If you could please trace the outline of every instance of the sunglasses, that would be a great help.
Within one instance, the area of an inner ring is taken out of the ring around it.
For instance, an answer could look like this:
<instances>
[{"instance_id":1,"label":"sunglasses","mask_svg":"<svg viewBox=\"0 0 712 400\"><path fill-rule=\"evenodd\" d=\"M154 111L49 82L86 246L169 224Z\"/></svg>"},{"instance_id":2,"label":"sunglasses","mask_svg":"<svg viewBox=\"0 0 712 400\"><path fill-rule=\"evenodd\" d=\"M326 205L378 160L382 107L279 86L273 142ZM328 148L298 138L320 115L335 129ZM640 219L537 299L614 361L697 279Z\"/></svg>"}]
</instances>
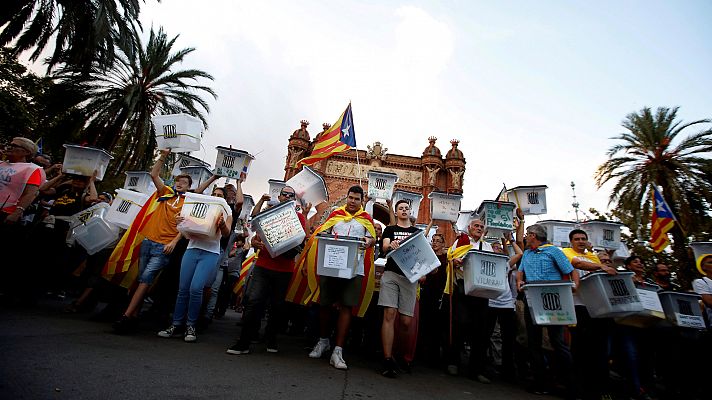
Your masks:
<instances>
[{"instance_id":1,"label":"sunglasses","mask_svg":"<svg viewBox=\"0 0 712 400\"><path fill-rule=\"evenodd\" d=\"M282 191L281 190L280 195L286 197L291 198L295 197L295 193L293 192L288 192Z\"/></svg>"}]
</instances>

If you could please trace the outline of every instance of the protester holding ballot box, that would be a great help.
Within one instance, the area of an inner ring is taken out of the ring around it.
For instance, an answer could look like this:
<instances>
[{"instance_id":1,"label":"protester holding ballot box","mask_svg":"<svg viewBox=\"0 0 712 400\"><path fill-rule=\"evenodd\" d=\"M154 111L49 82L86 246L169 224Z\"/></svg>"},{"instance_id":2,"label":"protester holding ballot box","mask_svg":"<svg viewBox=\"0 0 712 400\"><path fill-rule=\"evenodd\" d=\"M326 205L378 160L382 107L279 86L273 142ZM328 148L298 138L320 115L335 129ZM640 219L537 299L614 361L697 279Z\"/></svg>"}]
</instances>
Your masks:
<instances>
[{"instance_id":1,"label":"protester holding ballot box","mask_svg":"<svg viewBox=\"0 0 712 400\"><path fill-rule=\"evenodd\" d=\"M181 236L178 231L176 217L182 209L185 194L192 184L192 178L187 175L177 175L173 187L166 186L159 176L161 170L171 150L162 150L151 171L151 177L157 191L147 200L129 228L117 244L102 273L107 280L117 283L126 288L131 288L138 279L138 284L126 309L120 319L114 323L114 328L117 332L126 333L133 331L137 326L139 310L144 298L157 275L169 262L169 256L173 251Z\"/></svg>"},{"instance_id":2,"label":"protester holding ballot box","mask_svg":"<svg viewBox=\"0 0 712 400\"><path fill-rule=\"evenodd\" d=\"M517 241L513 241L509 232L505 234L502 242L495 242L491 245L495 253L509 255L503 246L511 246L514 254L509 258L508 263L509 268L507 273L508 289L503 292L495 299L489 299L487 315L487 337L491 338L497 323L499 324L502 344L502 352L501 375L505 380L512 381L516 379L514 352L515 341L517 332L515 307L516 293L516 265L520 260L523 253L517 242L521 242L523 237L524 223L519 223L516 230L517 234Z\"/></svg>"},{"instance_id":3,"label":"protester holding ballot box","mask_svg":"<svg viewBox=\"0 0 712 400\"><path fill-rule=\"evenodd\" d=\"M571 329L571 350L577 381L583 392L582 394L591 398L599 398L604 395L609 395L609 370L608 366L609 354L608 350L613 321L611 318L592 318L578 293L574 293L574 299L577 323L575 327ZM587 233L580 229L574 229L568 235L571 248L564 248L562 251L574 268L578 270L579 275L583 276L590 272L602 270L610 275L616 275L617 271L614 267L604 264L593 251Z\"/></svg>"},{"instance_id":4,"label":"protester holding ballot box","mask_svg":"<svg viewBox=\"0 0 712 400\"><path fill-rule=\"evenodd\" d=\"M527 228L526 240L527 248L523 255L517 277L517 287L520 291L525 282L540 281L553 281L565 279L573 279L574 287L578 286L579 277L577 272L560 249L547 243L547 233L545 228L539 225L532 225ZM552 390L552 383L549 379L551 375L546 373L546 365L542 348L543 328L547 329L550 343L554 350L555 357L553 361L566 388L569 396L573 396L574 386L571 355L569 349L564 340L564 326L558 325L543 326L537 325L533 321L529 304L525 304L525 318L529 351L532 359L532 371L534 375L534 383L530 391L541 394L547 393Z\"/></svg>"},{"instance_id":5,"label":"protester holding ballot box","mask_svg":"<svg viewBox=\"0 0 712 400\"><path fill-rule=\"evenodd\" d=\"M395 334L395 320L398 313L400 317L401 330L407 331L413 319L416 301L417 282L411 283L405 276L401 269L410 266L399 266L393 258L389 258L386 264L384 273L381 280L378 306L384 306L384 314L381 335L383 349L384 365L382 372L383 376L396 378L398 368L392 356L393 345ZM384 228L382 251L387 252L397 249L402 241L412 234L420 230L412 225L410 219L410 208L406 200L400 200L395 204L396 224Z\"/></svg>"},{"instance_id":6,"label":"protester holding ballot box","mask_svg":"<svg viewBox=\"0 0 712 400\"><path fill-rule=\"evenodd\" d=\"M247 288L244 301L243 324L240 337L234 345L227 349L226 353L237 355L250 353L250 342L257 338L262 318L268 302L270 303L270 311L265 332L268 352L274 353L278 352L276 336L280 326L285 319L285 313L284 300L295 265L293 249L275 257L271 257L259 234L252 237L252 245L256 252L256 259L250 282ZM281 191L278 197L280 203L292 201L297 197L293 187L285 186ZM253 216L258 214L263 203L269 200L270 196L265 193L253 210ZM297 213L302 230L306 228L306 219L301 213Z\"/></svg>"},{"instance_id":7,"label":"protester holding ballot box","mask_svg":"<svg viewBox=\"0 0 712 400\"><path fill-rule=\"evenodd\" d=\"M470 250L475 250L492 252L493 250L490 244L484 241L484 222L477 218L470 221L468 225L468 233L459 236L448 252L447 279L444 292L450 296L452 306L450 331L451 343L448 353L448 374L457 375L459 371L460 361L460 354L466 341L471 345L469 363L471 378L486 384L491 382L485 373L486 352L490 341L487 334L486 320L489 298L470 296L465 293L464 272L464 259Z\"/></svg>"},{"instance_id":8,"label":"protester holding ballot box","mask_svg":"<svg viewBox=\"0 0 712 400\"><path fill-rule=\"evenodd\" d=\"M290 293L295 293L291 289L299 290L294 286L305 276L301 271L306 271L307 281L313 285L316 279L315 273L318 248L318 234L330 231L335 237L344 236L364 241L362 247L366 249L365 254L360 249L356 261L356 276L349 279L326 276L318 276L318 292L314 291L316 284L308 289L312 294L312 301L320 301L320 339L309 354L310 358L320 358L330 350L329 340L331 315L334 307L338 309L335 344L329 363L337 369L348 369L343 357L343 349L353 313L361 317L368 308L373 290L374 284L373 251L376 234L371 216L362 209L364 190L359 186L352 186L348 191L345 205L333 211L322 225L316 228L298 262L297 271L290 287ZM339 252L343 261L347 261L350 255L346 247L326 246L340 250L347 250L345 254ZM294 297L287 296L293 301Z\"/></svg>"},{"instance_id":9,"label":"protester holding ballot box","mask_svg":"<svg viewBox=\"0 0 712 400\"><path fill-rule=\"evenodd\" d=\"M218 234L214 236L197 236L190 239L187 249L182 259L180 273L178 294L173 315L173 324L164 330L157 333L159 337L170 338L177 334L185 319L184 342L193 342L197 340L196 329L202 303L204 287L210 286L209 278L214 279L221 251L220 242L221 237L226 237L230 235L230 227L232 223L232 216L228 214L228 210L218 203L217 207L219 214L216 220L214 230ZM212 193L212 197L223 199L227 196L224 188L215 188ZM177 214L176 218L179 226L185 217Z\"/></svg>"}]
</instances>

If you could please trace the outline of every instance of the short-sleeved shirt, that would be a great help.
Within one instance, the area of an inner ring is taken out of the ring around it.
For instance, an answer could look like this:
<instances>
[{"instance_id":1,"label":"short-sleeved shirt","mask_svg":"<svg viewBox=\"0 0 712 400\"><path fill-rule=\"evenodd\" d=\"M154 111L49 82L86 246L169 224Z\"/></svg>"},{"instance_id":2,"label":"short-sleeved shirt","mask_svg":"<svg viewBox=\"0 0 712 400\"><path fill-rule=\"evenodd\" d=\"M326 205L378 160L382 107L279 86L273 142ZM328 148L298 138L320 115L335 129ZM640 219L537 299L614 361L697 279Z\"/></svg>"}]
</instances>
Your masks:
<instances>
[{"instance_id":1,"label":"short-sleeved shirt","mask_svg":"<svg viewBox=\"0 0 712 400\"><path fill-rule=\"evenodd\" d=\"M293 272L295 264L295 258L284 255L281 255L273 258L266 250L262 250L259 254L255 263L256 266L279 272ZM306 231L306 220L303 214L297 211L297 215L304 230Z\"/></svg>"},{"instance_id":2,"label":"short-sleeved shirt","mask_svg":"<svg viewBox=\"0 0 712 400\"><path fill-rule=\"evenodd\" d=\"M561 280L563 276L572 273L574 269L562 250L557 247L550 245L543 245L535 249L527 249L524 253L521 260L520 270L524 273L526 281L540 281Z\"/></svg>"},{"instance_id":3,"label":"short-sleeved shirt","mask_svg":"<svg viewBox=\"0 0 712 400\"><path fill-rule=\"evenodd\" d=\"M692 287L695 293L702 295L712 295L712 279L706 277L701 278L693 280ZM712 325L712 307L705 305L705 310L707 314L707 318L708 324Z\"/></svg>"},{"instance_id":4,"label":"short-sleeved shirt","mask_svg":"<svg viewBox=\"0 0 712 400\"><path fill-rule=\"evenodd\" d=\"M161 201L142 230L142 234L148 239L157 243L166 244L170 243L178 234L176 219L176 215L180 214L185 198L182 194L169 199ZM164 187L162 191L159 193L159 197L170 193L170 188Z\"/></svg>"},{"instance_id":5,"label":"short-sleeved shirt","mask_svg":"<svg viewBox=\"0 0 712 400\"><path fill-rule=\"evenodd\" d=\"M49 211L50 215L61 216L70 216L80 212L84 209L83 199L87 194L84 192L75 192L71 186L65 186L58 190L56 199L54 201Z\"/></svg>"},{"instance_id":6,"label":"short-sleeved shirt","mask_svg":"<svg viewBox=\"0 0 712 400\"><path fill-rule=\"evenodd\" d=\"M590 262L600 264L600 260L597 255L591 252L581 253L576 252L573 248L563 248L562 250L564 254L572 265L575 258L577 258ZM574 301L575 305L585 305L578 292L573 292ZM583 276L589 273L588 271L577 269L579 276Z\"/></svg>"},{"instance_id":7,"label":"short-sleeved shirt","mask_svg":"<svg viewBox=\"0 0 712 400\"><path fill-rule=\"evenodd\" d=\"M417 227L411 226L406 228L395 225L391 225L386 227L383 231L382 239L390 239L391 241L398 240L402 241L412 234L421 231ZM400 275L405 276L401 269L392 258L388 258L385 267L385 271L391 271L395 273Z\"/></svg>"},{"instance_id":8,"label":"short-sleeved shirt","mask_svg":"<svg viewBox=\"0 0 712 400\"><path fill-rule=\"evenodd\" d=\"M0 204L3 204L2 212L10 214L16 210L18 202L27 185L33 185L40 186L45 182L46 178L44 171L41 167L31 163L12 163L0 161Z\"/></svg>"}]
</instances>

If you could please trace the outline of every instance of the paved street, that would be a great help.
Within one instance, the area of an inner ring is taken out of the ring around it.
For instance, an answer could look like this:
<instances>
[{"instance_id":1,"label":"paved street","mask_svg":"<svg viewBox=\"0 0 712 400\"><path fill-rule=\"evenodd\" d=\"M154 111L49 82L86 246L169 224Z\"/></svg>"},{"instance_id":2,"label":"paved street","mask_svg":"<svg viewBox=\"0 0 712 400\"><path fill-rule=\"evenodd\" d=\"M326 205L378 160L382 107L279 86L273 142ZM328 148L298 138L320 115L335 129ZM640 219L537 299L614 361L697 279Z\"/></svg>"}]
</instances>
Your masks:
<instances>
[{"instance_id":1,"label":"paved street","mask_svg":"<svg viewBox=\"0 0 712 400\"><path fill-rule=\"evenodd\" d=\"M226 355L225 351L239 330L235 325L237 314L230 310L226 319L214 322L206 333L199 335L199 343L185 344L181 338L161 339L148 329L132 336L113 335L109 324L88 321L86 315L68 315L61 312L62 303L49 301L30 309L0 307L0 399L160 399L384 399L517 399L542 398L528 394L520 388L499 383L484 385L460 377L454 378L432 369L418 367L412 375L403 375L393 381L377 374L378 364L357 355L345 353L350 369L346 372L336 370L328 365L328 360L312 360L307 357L302 341L291 337L282 337L279 354L266 353L262 344L254 345L252 354L239 356Z\"/></svg>"}]
</instances>

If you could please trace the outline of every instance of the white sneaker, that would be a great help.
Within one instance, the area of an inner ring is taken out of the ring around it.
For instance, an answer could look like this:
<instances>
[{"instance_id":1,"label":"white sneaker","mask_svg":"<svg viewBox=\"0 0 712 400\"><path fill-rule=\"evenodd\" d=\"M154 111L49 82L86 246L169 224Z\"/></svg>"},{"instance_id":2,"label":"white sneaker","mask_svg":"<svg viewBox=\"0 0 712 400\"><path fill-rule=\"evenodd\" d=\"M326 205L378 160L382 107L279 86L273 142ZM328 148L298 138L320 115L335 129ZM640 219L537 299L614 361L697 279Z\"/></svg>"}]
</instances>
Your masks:
<instances>
[{"instance_id":1,"label":"white sneaker","mask_svg":"<svg viewBox=\"0 0 712 400\"><path fill-rule=\"evenodd\" d=\"M317 358L317 359L322 357L329 351L330 347L328 340L326 341L319 340L312 351L309 353L309 357L312 358Z\"/></svg>"},{"instance_id":2,"label":"white sneaker","mask_svg":"<svg viewBox=\"0 0 712 400\"><path fill-rule=\"evenodd\" d=\"M348 367L343 359L342 354L340 351L333 351L330 360L330 364L336 368L336 369L343 370L347 370Z\"/></svg>"},{"instance_id":3,"label":"white sneaker","mask_svg":"<svg viewBox=\"0 0 712 400\"><path fill-rule=\"evenodd\" d=\"M191 326L186 326L186 331L184 337L184 341L187 342L194 342L198 339L197 338L195 327Z\"/></svg>"}]
</instances>

